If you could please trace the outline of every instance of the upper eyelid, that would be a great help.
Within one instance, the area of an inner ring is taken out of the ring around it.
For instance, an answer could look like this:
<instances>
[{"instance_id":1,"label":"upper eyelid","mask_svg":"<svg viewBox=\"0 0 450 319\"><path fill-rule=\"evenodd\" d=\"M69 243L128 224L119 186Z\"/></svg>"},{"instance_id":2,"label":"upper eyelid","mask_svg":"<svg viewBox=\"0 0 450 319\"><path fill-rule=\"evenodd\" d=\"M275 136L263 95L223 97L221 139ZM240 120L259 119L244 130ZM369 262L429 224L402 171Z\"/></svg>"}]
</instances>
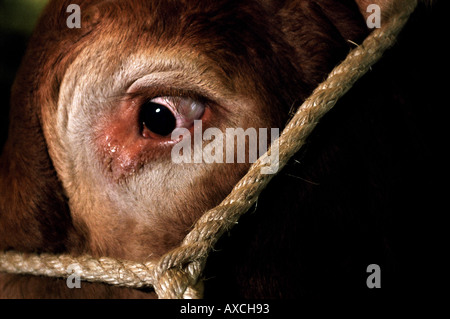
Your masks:
<instances>
[{"instance_id":1,"label":"upper eyelid","mask_svg":"<svg viewBox=\"0 0 450 319\"><path fill-rule=\"evenodd\" d=\"M199 93L195 92L191 90L188 90L173 88L149 87L143 87L131 92L125 92L124 94L125 98L131 99L140 97L143 98L151 99L159 97L171 97L190 98L202 102L207 101L212 99Z\"/></svg>"},{"instance_id":2,"label":"upper eyelid","mask_svg":"<svg viewBox=\"0 0 450 319\"><path fill-rule=\"evenodd\" d=\"M167 99L166 103L169 103L178 113L178 107L180 103L182 98L189 98L204 105L206 107L212 107L217 104L209 98L192 91L188 90L183 90L168 88L170 89L152 88L144 87L132 92L125 92L123 95L122 100L129 101L135 101L137 100L139 104L144 103L144 101L151 101L151 100L159 97Z\"/></svg>"},{"instance_id":3,"label":"upper eyelid","mask_svg":"<svg viewBox=\"0 0 450 319\"><path fill-rule=\"evenodd\" d=\"M171 96L160 96L162 97L157 97L149 100L152 101L157 98L161 98L169 107L175 111L177 116L182 114L180 114L179 106L183 97ZM158 103L157 101L156 103Z\"/></svg>"}]
</instances>

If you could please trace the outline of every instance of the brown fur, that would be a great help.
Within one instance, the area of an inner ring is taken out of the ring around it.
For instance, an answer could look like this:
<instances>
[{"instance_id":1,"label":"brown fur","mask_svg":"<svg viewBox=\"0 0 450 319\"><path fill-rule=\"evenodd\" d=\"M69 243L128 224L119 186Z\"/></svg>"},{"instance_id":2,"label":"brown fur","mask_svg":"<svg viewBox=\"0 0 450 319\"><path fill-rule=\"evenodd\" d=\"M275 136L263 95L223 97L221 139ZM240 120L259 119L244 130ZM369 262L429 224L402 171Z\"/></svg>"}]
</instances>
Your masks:
<instances>
[{"instance_id":1,"label":"brown fur","mask_svg":"<svg viewBox=\"0 0 450 319\"><path fill-rule=\"evenodd\" d=\"M94 87L91 94L82 82L86 79L101 87L121 86L120 93L129 83L115 83L110 79L119 64L138 51L146 56L156 71L174 65L181 70L184 78L197 77L197 90L207 92L219 105L207 125L218 127L282 127L288 118L291 105L298 105L339 61L344 58L351 46L348 40L359 43L368 33L360 9L354 1L308 0L276 1L161 1L157 0L123 1L70 1L51 1L46 9L36 29L13 88L9 137L0 160L0 249L14 249L19 251L103 255L140 261L157 257L178 244L201 213L219 203L243 174L248 165L213 165L196 168L195 175L190 167L176 167L167 175L152 177L152 165L171 165L168 150L147 147L147 151L129 151L134 169L119 178L109 178L108 168L90 163L81 143L77 146L69 145L58 137L75 138L57 125L57 113L61 111L60 101L68 103L75 88L81 87L84 103L95 103L100 90ZM0 275L0 297L153 297L140 291L83 283L83 289L67 289L64 281L42 278ZM99 102L98 108L92 107L89 114L81 116L79 125L87 132L85 144L96 145L95 134L101 137L109 123L119 121L116 96L109 96L110 100ZM65 24L67 4L79 2L82 8L82 29L68 29ZM255 283L254 295L250 286L249 296L258 296L265 283L264 278ZM156 199L148 205L139 199L145 196ZM98 170L97 176L89 174L91 165ZM76 153L68 152L74 146Z\"/></svg>"}]
</instances>

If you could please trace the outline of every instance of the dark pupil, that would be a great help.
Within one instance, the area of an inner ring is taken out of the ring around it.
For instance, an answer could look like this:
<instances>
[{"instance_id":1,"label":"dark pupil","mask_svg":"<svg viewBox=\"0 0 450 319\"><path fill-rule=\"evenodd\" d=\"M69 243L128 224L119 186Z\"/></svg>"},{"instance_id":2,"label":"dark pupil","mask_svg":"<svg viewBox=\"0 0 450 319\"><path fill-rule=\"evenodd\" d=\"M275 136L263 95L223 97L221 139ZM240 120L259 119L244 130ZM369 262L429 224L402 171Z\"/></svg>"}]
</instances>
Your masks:
<instances>
[{"instance_id":1,"label":"dark pupil","mask_svg":"<svg viewBox=\"0 0 450 319\"><path fill-rule=\"evenodd\" d=\"M172 112L166 107L162 105L151 102L147 102L142 105L141 115L140 121L152 132L162 136L166 136L170 134L176 127L176 120Z\"/></svg>"}]
</instances>

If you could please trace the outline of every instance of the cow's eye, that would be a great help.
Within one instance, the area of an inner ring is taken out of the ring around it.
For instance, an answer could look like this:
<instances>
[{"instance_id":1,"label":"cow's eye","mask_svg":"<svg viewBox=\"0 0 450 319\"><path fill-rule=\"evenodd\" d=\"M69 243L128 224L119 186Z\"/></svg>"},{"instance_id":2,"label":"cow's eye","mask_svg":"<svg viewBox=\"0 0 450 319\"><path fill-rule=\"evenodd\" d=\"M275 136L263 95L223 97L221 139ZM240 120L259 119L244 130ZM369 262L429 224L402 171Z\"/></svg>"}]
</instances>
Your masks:
<instances>
[{"instance_id":1,"label":"cow's eye","mask_svg":"<svg viewBox=\"0 0 450 319\"><path fill-rule=\"evenodd\" d=\"M176 127L176 120L175 116L170 109L163 105L148 101L142 105L141 109L140 120L143 126L143 135L145 135L145 129L158 135L165 136L169 135Z\"/></svg>"},{"instance_id":2,"label":"cow's eye","mask_svg":"<svg viewBox=\"0 0 450 319\"><path fill-rule=\"evenodd\" d=\"M183 97L158 97L144 102L141 106L139 118L141 126L141 133L143 137L147 138L160 136L164 137L169 135L177 128L190 128L193 124L195 120L201 119L205 109L204 104L191 98Z\"/></svg>"}]
</instances>

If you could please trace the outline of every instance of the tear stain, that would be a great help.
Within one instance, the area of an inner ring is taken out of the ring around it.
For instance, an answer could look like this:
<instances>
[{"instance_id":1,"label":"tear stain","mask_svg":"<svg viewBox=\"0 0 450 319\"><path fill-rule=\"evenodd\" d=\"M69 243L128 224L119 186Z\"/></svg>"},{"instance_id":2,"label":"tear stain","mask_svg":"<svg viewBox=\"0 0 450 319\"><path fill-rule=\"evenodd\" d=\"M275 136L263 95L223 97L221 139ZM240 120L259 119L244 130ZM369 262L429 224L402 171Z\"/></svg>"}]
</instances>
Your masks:
<instances>
[{"instance_id":1,"label":"tear stain","mask_svg":"<svg viewBox=\"0 0 450 319\"><path fill-rule=\"evenodd\" d=\"M137 173L145 164L152 160L170 158L171 146L175 143L168 138L162 138L158 139L150 138L144 138L141 134L139 120L140 103L136 103L136 101L120 101L118 106L109 114L99 117L99 122L95 124L95 134L96 138L95 143L106 173L110 175L116 181L127 177Z\"/></svg>"}]
</instances>

